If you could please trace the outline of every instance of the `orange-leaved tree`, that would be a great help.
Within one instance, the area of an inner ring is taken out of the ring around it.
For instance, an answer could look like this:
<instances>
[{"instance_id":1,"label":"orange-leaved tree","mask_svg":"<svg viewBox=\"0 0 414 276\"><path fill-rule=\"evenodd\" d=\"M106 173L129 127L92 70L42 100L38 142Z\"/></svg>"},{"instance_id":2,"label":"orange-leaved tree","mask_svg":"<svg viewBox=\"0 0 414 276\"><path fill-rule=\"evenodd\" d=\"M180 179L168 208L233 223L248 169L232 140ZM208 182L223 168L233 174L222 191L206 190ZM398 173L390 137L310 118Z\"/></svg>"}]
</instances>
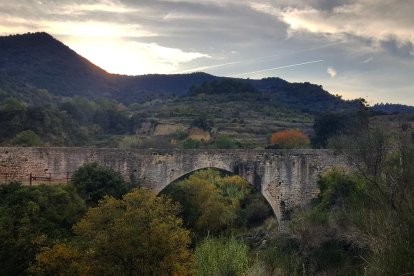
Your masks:
<instances>
[{"instance_id":1,"label":"orange-leaved tree","mask_svg":"<svg viewBox=\"0 0 414 276\"><path fill-rule=\"evenodd\" d=\"M309 146L310 141L307 135L302 131L294 129L290 129L292 130L286 130L273 133L270 139L270 143L272 148L292 149L295 148L305 148Z\"/></svg>"}]
</instances>

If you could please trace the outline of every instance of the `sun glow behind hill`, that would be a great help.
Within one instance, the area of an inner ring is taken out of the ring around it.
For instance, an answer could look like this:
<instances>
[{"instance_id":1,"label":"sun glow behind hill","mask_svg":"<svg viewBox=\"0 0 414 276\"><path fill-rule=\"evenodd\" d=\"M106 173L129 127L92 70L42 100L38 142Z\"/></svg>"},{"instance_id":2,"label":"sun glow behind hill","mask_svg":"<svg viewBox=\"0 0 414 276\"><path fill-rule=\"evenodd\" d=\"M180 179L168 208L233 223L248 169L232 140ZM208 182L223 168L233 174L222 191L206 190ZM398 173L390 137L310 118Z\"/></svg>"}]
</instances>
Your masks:
<instances>
[{"instance_id":1,"label":"sun glow behind hill","mask_svg":"<svg viewBox=\"0 0 414 276\"><path fill-rule=\"evenodd\" d=\"M154 43L143 43L104 37L99 37L93 40L82 37L72 37L64 41L74 50L81 55L86 57L92 62L102 68L111 73L131 75L140 75L152 73L165 74L177 71L179 64L191 61L200 58L209 58L209 56L204 54L193 52L185 52L179 49L164 47Z\"/></svg>"}]
</instances>

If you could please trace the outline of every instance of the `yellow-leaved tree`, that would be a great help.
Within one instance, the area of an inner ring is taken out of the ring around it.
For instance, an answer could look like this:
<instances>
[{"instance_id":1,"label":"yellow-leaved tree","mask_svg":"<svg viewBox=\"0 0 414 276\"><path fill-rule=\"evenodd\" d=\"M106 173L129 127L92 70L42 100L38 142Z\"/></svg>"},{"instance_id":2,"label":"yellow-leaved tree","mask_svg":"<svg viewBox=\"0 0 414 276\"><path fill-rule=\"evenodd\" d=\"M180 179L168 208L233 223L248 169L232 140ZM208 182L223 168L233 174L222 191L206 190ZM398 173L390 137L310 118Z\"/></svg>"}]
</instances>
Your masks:
<instances>
[{"instance_id":1,"label":"yellow-leaved tree","mask_svg":"<svg viewBox=\"0 0 414 276\"><path fill-rule=\"evenodd\" d=\"M179 211L179 206L163 196L158 197L150 191L141 189L136 189L119 199L108 197L103 199L96 208L90 208L82 220L73 227L76 237L72 243L58 244L51 248L47 248L37 255L35 264L31 267L31 271L35 273L51 275L190 275L192 263L192 255L189 249L190 241L189 231L182 228L182 221L176 216Z\"/></svg>"},{"instance_id":2,"label":"yellow-leaved tree","mask_svg":"<svg viewBox=\"0 0 414 276\"><path fill-rule=\"evenodd\" d=\"M181 215L187 227L193 231L198 238L202 237L208 233L213 234L217 234L230 228L236 221L242 200L252 193L252 186L245 180L237 176L222 176L218 170L210 169L197 171L186 179L173 184L166 188L163 192L174 200L183 206Z\"/></svg>"}]
</instances>

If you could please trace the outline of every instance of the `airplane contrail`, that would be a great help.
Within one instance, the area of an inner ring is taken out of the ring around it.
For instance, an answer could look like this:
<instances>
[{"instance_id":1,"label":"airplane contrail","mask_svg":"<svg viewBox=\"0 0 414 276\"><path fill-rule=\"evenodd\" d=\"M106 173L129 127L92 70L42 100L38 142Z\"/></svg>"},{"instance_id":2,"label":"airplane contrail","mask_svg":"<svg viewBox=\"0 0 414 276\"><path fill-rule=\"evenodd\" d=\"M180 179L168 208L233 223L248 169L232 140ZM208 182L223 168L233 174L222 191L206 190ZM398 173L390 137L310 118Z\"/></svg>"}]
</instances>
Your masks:
<instances>
[{"instance_id":1,"label":"airplane contrail","mask_svg":"<svg viewBox=\"0 0 414 276\"><path fill-rule=\"evenodd\" d=\"M232 62L220 64L208 66L199 67L185 70L183 71L181 71L177 74L182 74L191 72L195 72L204 70L214 68L222 67L226 66L231 65L242 63L242 61L238 61L236 62Z\"/></svg>"},{"instance_id":2,"label":"airplane contrail","mask_svg":"<svg viewBox=\"0 0 414 276\"><path fill-rule=\"evenodd\" d=\"M243 76L245 75L258 73L270 71L276 70L293 67L299 66L316 63L323 62L325 61L323 60L314 60L316 61L312 61L300 63L283 66L266 69L262 70L254 71L238 74L232 75L228 77L234 77Z\"/></svg>"},{"instance_id":3,"label":"airplane contrail","mask_svg":"<svg viewBox=\"0 0 414 276\"><path fill-rule=\"evenodd\" d=\"M263 59L268 59L270 58L280 56L278 55L273 55L269 56L266 56L248 59L243 60L239 61L230 62L221 64L206 66L189 69L180 72L177 74L181 74L190 72L201 71L203 70L215 68L228 66L237 64L250 62Z\"/></svg>"}]
</instances>

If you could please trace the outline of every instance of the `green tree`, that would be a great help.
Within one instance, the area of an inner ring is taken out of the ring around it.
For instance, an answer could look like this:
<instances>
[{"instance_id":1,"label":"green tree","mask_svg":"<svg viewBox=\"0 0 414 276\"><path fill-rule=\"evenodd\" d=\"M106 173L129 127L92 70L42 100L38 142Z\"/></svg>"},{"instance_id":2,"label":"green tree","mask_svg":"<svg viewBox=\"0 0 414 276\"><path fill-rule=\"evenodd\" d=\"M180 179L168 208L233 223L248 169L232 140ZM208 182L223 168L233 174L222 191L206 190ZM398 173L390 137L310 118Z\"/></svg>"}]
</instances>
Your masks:
<instances>
[{"instance_id":1,"label":"green tree","mask_svg":"<svg viewBox=\"0 0 414 276\"><path fill-rule=\"evenodd\" d=\"M8 97L0 103L0 109L5 111L18 110L25 110L26 106L27 105L23 102L13 97Z\"/></svg>"},{"instance_id":2,"label":"green tree","mask_svg":"<svg viewBox=\"0 0 414 276\"><path fill-rule=\"evenodd\" d=\"M119 198L128 191L128 184L125 182L120 173L106 167L101 166L96 163L90 163L78 168L73 174L71 182L74 186L81 197L84 198L89 205L96 205L100 199L102 199L106 195L112 196Z\"/></svg>"},{"instance_id":3,"label":"green tree","mask_svg":"<svg viewBox=\"0 0 414 276\"><path fill-rule=\"evenodd\" d=\"M190 178L180 183L173 189L171 187L172 192L165 191L167 194L171 196L173 200L180 203L183 207L181 215L187 226L199 235L203 235L211 231L212 232L216 233L224 229L232 224L235 218L235 214L232 206L227 203L224 197L220 195L220 190L207 180L190 176Z\"/></svg>"},{"instance_id":4,"label":"green tree","mask_svg":"<svg viewBox=\"0 0 414 276\"><path fill-rule=\"evenodd\" d=\"M214 122L209 118L207 114L203 113L201 114L191 122L191 126L200 128L204 130L205 131L210 131L214 125Z\"/></svg>"},{"instance_id":5,"label":"green tree","mask_svg":"<svg viewBox=\"0 0 414 276\"><path fill-rule=\"evenodd\" d=\"M0 141L4 142L8 142L14 138L21 132L31 130L41 137L42 141L55 145L75 145L84 144L88 139L89 130L83 128L66 113L51 107L33 106L29 106L23 110L0 110L0 125L2 126L0 129Z\"/></svg>"},{"instance_id":6,"label":"green tree","mask_svg":"<svg viewBox=\"0 0 414 276\"><path fill-rule=\"evenodd\" d=\"M9 184L0 185L0 264L0 275L22 275L33 260L36 254L42 246L47 246L56 241L68 238L72 235L71 228L74 223L79 220L85 211L85 207L84 203L70 186L50 186L42 185L34 187L24 186L16 181Z\"/></svg>"},{"instance_id":7,"label":"green tree","mask_svg":"<svg viewBox=\"0 0 414 276\"><path fill-rule=\"evenodd\" d=\"M193 230L199 239L208 233L217 234L229 229L236 221L241 201L248 195L252 193L252 189L249 183L237 176L221 176L219 171L210 169L197 171L184 180L173 184L166 188L163 193L169 195L174 201L178 202L183 206L181 216L186 226Z\"/></svg>"},{"instance_id":8,"label":"green tree","mask_svg":"<svg viewBox=\"0 0 414 276\"><path fill-rule=\"evenodd\" d=\"M239 148L239 145L233 140L229 137L224 135L220 135L207 147L214 149L234 149Z\"/></svg>"},{"instance_id":9,"label":"green tree","mask_svg":"<svg viewBox=\"0 0 414 276\"><path fill-rule=\"evenodd\" d=\"M26 130L17 134L11 141L11 145L30 147L36 147L43 146L44 144L41 139L34 131L30 130Z\"/></svg>"},{"instance_id":10,"label":"green tree","mask_svg":"<svg viewBox=\"0 0 414 276\"><path fill-rule=\"evenodd\" d=\"M125 195L120 199L107 197L101 201L97 207L89 209L87 213L81 221L74 226L77 242L72 244L62 244L43 251L37 257L37 263L33 265L31 270L38 273L50 274L51 273L63 275L69 269L79 275L189 275L192 262L192 256L189 247L190 241L189 232L182 228L182 221L176 216L179 211L179 206L163 196L159 197L147 190L137 189ZM66 259L70 263L65 263Z\"/></svg>"},{"instance_id":11,"label":"green tree","mask_svg":"<svg viewBox=\"0 0 414 276\"><path fill-rule=\"evenodd\" d=\"M343 135L347 135L356 134L367 129L368 129L369 119L368 113L363 107L362 110L356 112L340 113L329 113L323 114L315 118L315 121L313 126L314 132L314 137L312 137L312 142L314 146L319 147L327 147L329 139L336 136Z\"/></svg>"},{"instance_id":12,"label":"green tree","mask_svg":"<svg viewBox=\"0 0 414 276\"><path fill-rule=\"evenodd\" d=\"M91 124L92 122L93 116L97 109L97 106L95 102L87 100L86 98L78 96L76 96L66 101L61 104L60 108L65 111L74 119L78 122L82 124Z\"/></svg>"}]
</instances>

